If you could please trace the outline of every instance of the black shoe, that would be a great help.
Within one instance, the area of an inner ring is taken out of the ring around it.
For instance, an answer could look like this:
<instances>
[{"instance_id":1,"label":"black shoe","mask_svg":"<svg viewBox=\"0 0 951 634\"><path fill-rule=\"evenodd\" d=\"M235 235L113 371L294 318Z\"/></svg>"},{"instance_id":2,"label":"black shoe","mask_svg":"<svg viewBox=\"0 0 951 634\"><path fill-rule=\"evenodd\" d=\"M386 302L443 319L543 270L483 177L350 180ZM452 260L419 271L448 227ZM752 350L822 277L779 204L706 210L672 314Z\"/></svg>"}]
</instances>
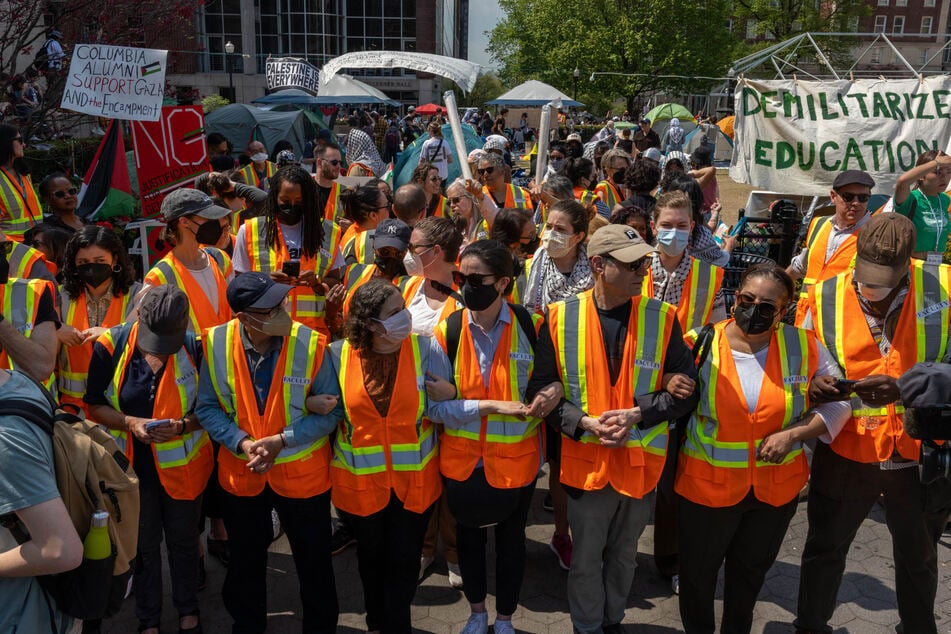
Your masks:
<instances>
[{"instance_id":1,"label":"black shoe","mask_svg":"<svg viewBox=\"0 0 951 634\"><path fill-rule=\"evenodd\" d=\"M228 566L230 561L230 549L228 541L215 539L209 537L206 539L207 551L208 553L219 560L223 565Z\"/></svg>"},{"instance_id":2,"label":"black shoe","mask_svg":"<svg viewBox=\"0 0 951 634\"><path fill-rule=\"evenodd\" d=\"M341 553L348 548L356 543L356 539L349 527L342 525L332 534L330 545L332 554L336 555Z\"/></svg>"},{"instance_id":3,"label":"black shoe","mask_svg":"<svg viewBox=\"0 0 951 634\"><path fill-rule=\"evenodd\" d=\"M544 498L542 504L542 508L546 511L553 512L553 502L551 494L547 493Z\"/></svg>"}]
</instances>

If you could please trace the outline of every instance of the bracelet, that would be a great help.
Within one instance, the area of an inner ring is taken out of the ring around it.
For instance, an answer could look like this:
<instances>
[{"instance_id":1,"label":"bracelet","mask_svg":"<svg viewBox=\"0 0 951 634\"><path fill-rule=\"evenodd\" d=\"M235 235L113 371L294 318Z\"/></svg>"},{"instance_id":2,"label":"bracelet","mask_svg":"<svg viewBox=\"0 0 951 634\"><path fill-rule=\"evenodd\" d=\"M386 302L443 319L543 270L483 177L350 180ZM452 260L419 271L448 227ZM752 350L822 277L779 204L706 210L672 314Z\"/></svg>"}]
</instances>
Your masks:
<instances>
[{"instance_id":1,"label":"bracelet","mask_svg":"<svg viewBox=\"0 0 951 634\"><path fill-rule=\"evenodd\" d=\"M181 428L178 435L184 435L186 426L186 421L184 417L180 419L181 427Z\"/></svg>"}]
</instances>

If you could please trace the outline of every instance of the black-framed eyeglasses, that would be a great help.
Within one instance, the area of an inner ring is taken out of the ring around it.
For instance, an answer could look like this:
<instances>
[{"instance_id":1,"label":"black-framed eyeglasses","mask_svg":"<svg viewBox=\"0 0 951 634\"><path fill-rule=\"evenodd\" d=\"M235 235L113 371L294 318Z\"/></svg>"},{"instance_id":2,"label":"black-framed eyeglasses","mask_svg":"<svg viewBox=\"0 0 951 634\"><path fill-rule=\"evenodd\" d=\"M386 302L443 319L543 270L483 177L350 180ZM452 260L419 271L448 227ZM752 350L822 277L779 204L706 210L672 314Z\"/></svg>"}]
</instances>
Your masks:
<instances>
[{"instance_id":1,"label":"black-framed eyeglasses","mask_svg":"<svg viewBox=\"0 0 951 634\"><path fill-rule=\"evenodd\" d=\"M608 255L604 255L602 256L605 260L613 262L618 269L634 272L640 269L649 263L650 256L645 256L629 263L623 263Z\"/></svg>"},{"instance_id":2,"label":"black-framed eyeglasses","mask_svg":"<svg viewBox=\"0 0 951 634\"><path fill-rule=\"evenodd\" d=\"M492 278L497 277L493 274L480 274L474 273L466 275L458 271L453 271L452 275L454 284L461 286L467 283L471 286L481 286L486 284L485 280L488 278Z\"/></svg>"},{"instance_id":3,"label":"black-framed eyeglasses","mask_svg":"<svg viewBox=\"0 0 951 634\"><path fill-rule=\"evenodd\" d=\"M14 245L14 241L4 241L0 243L0 252L2 252L6 255L9 255L12 251Z\"/></svg>"},{"instance_id":4,"label":"black-framed eyeglasses","mask_svg":"<svg viewBox=\"0 0 951 634\"><path fill-rule=\"evenodd\" d=\"M845 203L850 203L856 200L860 203L867 203L870 199L870 194L862 194L850 193L844 192L846 193L837 193L839 197L841 197Z\"/></svg>"},{"instance_id":5,"label":"black-framed eyeglasses","mask_svg":"<svg viewBox=\"0 0 951 634\"><path fill-rule=\"evenodd\" d=\"M21 136L23 135L19 135L15 137L11 140L18 142L22 144L24 143L24 138Z\"/></svg>"},{"instance_id":6,"label":"black-framed eyeglasses","mask_svg":"<svg viewBox=\"0 0 951 634\"><path fill-rule=\"evenodd\" d=\"M477 171L480 175L490 175L494 172L495 168L494 166L489 166L491 167L483 168L478 168Z\"/></svg>"},{"instance_id":7,"label":"black-framed eyeglasses","mask_svg":"<svg viewBox=\"0 0 951 634\"><path fill-rule=\"evenodd\" d=\"M326 159L320 159L323 161L329 163L334 166L338 166L343 162L339 159L334 159L330 160Z\"/></svg>"},{"instance_id":8,"label":"black-framed eyeglasses","mask_svg":"<svg viewBox=\"0 0 951 634\"><path fill-rule=\"evenodd\" d=\"M60 190L53 192L54 197L62 199L68 196L74 196L79 192L74 186L65 190Z\"/></svg>"}]
</instances>

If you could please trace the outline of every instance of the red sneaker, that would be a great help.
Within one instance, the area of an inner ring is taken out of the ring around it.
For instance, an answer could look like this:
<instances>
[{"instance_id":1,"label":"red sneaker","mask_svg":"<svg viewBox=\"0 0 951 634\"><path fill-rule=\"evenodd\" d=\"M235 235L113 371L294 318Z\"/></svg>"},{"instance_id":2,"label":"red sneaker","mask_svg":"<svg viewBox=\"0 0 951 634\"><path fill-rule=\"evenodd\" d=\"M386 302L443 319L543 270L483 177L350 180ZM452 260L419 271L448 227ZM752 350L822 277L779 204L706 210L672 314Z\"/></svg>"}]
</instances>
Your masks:
<instances>
[{"instance_id":1,"label":"red sneaker","mask_svg":"<svg viewBox=\"0 0 951 634\"><path fill-rule=\"evenodd\" d=\"M559 535L555 534L552 538L549 544L550 549L556 554L560 567L564 570L570 570L572 551L572 541L570 535Z\"/></svg>"}]
</instances>

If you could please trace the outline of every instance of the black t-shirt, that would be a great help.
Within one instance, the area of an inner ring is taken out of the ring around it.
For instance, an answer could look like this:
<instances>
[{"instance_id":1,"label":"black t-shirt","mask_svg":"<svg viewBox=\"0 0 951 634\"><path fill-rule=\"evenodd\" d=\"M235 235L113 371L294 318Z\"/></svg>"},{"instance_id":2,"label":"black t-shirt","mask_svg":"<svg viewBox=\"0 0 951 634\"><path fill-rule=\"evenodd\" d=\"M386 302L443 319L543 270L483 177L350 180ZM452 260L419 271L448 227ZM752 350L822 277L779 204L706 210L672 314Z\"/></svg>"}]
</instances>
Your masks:
<instances>
[{"instance_id":1,"label":"black t-shirt","mask_svg":"<svg viewBox=\"0 0 951 634\"><path fill-rule=\"evenodd\" d=\"M317 210L320 217L323 218L324 212L328 200L332 191L332 187L324 187L318 184L317 185Z\"/></svg>"},{"instance_id":2,"label":"black t-shirt","mask_svg":"<svg viewBox=\"0 0 951 634\"><path fill-rule=\"evenodd\" d=\"M604 345L610 373L611 385L615 384L619 375L626 340L632 302L629 301L612 309L597 309L603 337Z\"/></svg>"},{"instance_id":3,"label":"black t-shirt","mask_svg":"<svg viewBox=\"0 0 951 634\"><path fill-rule=\"evenodd\" d=\"M59 317L55 309L52 291L47 286L44 290L40 298L34 326L38 325L45 322L53 322L57 330L61 325Z\"/></svg>"}]
</instances>

